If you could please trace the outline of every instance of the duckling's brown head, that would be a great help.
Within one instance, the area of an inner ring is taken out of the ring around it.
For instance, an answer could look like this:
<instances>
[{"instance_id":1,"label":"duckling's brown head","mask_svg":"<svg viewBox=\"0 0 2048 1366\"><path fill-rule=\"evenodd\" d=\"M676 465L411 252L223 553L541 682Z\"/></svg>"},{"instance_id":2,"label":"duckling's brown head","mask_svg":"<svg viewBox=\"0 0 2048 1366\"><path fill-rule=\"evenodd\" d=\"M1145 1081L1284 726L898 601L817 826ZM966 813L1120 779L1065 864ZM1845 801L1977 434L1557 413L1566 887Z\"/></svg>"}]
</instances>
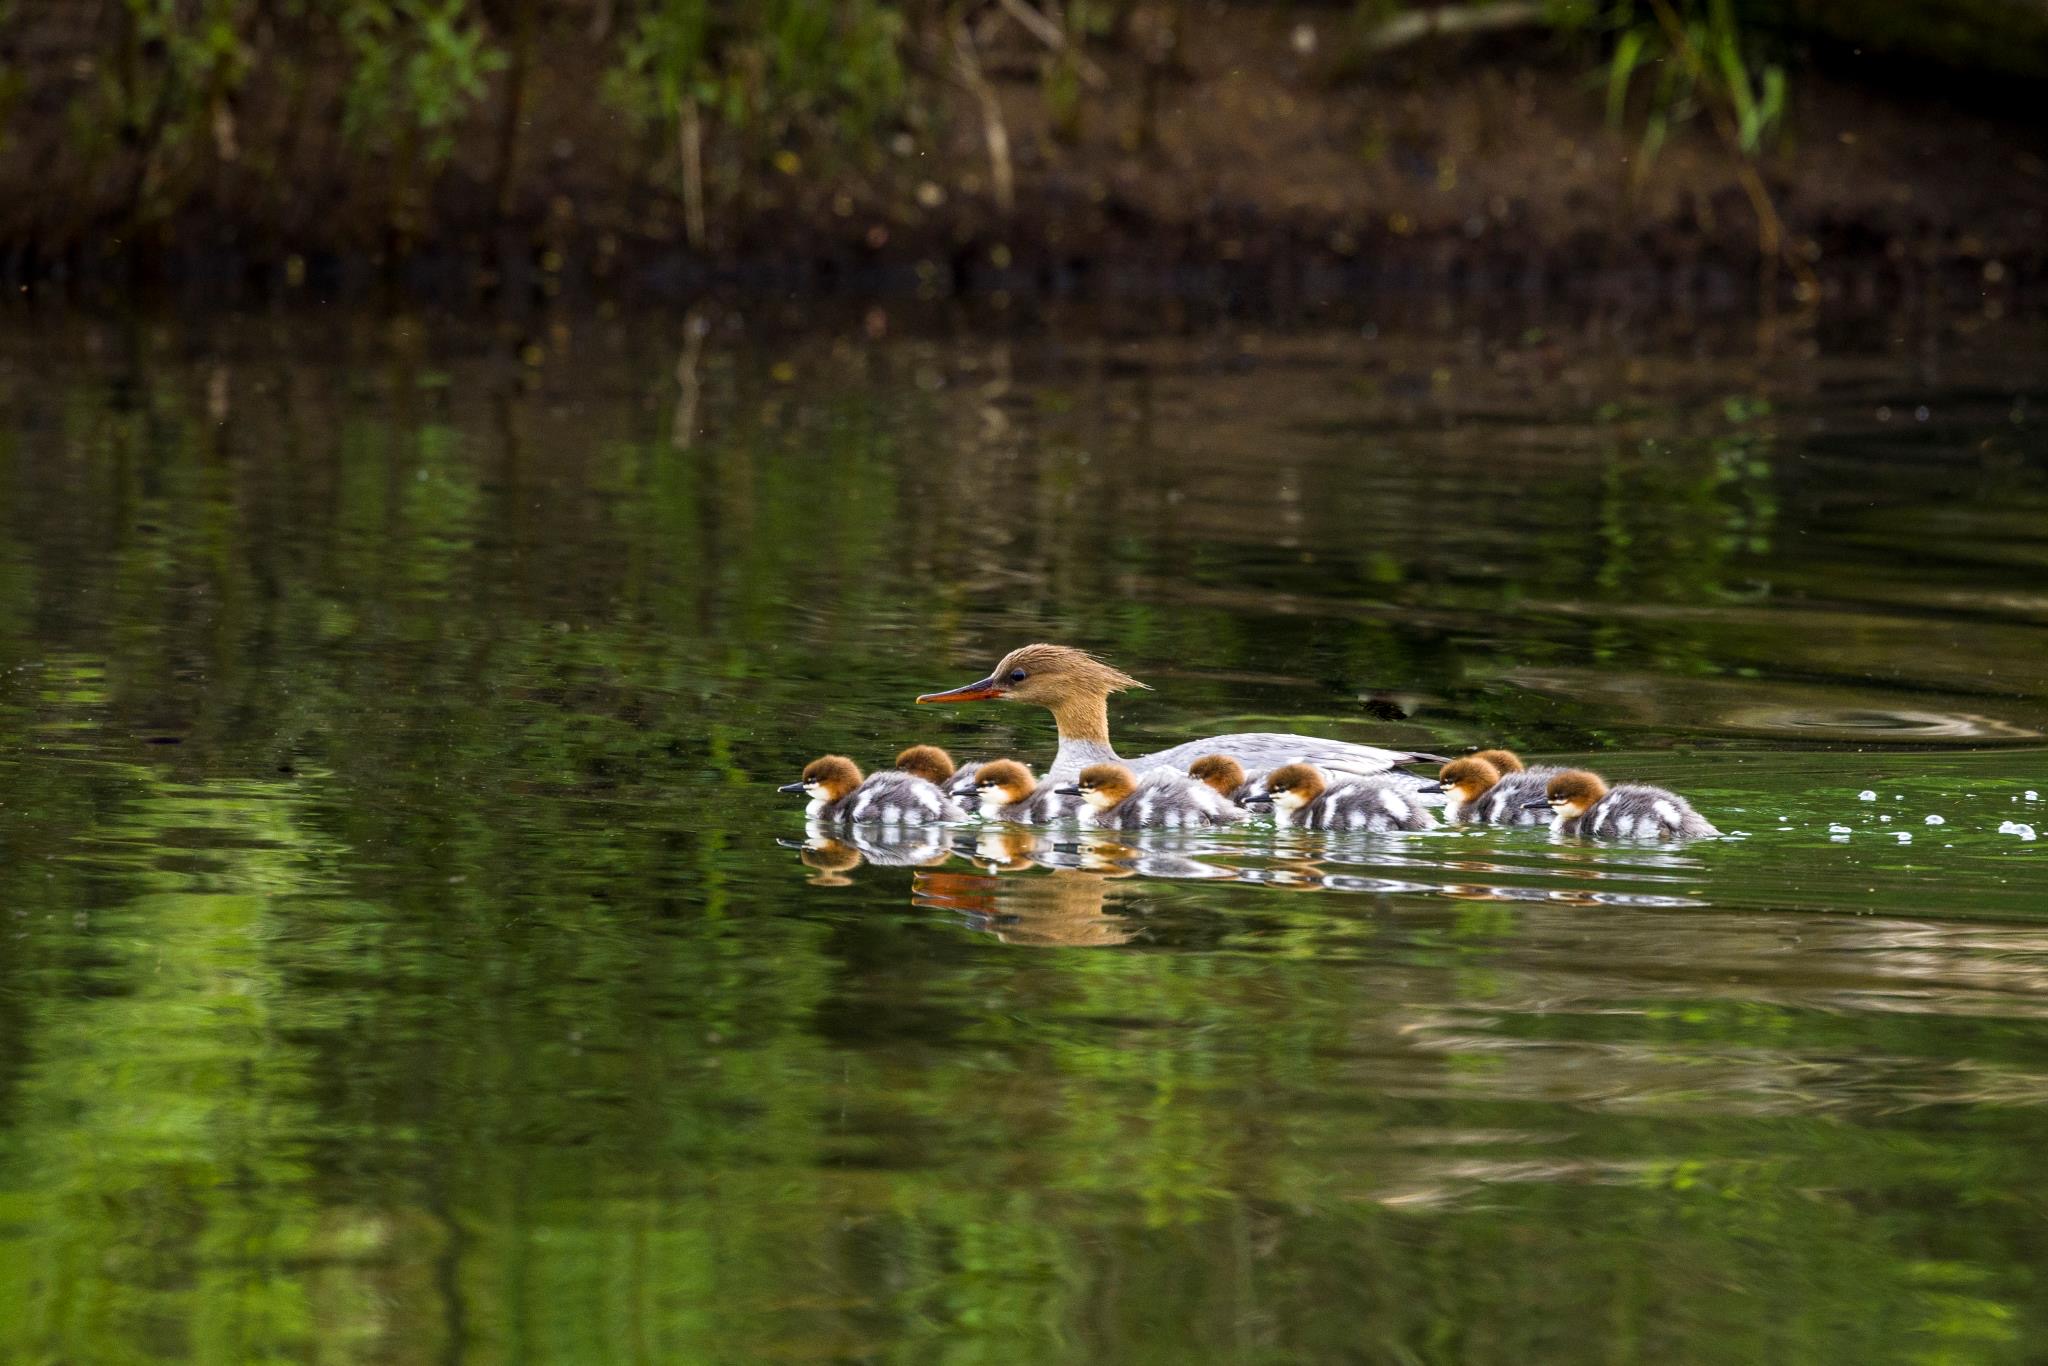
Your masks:
<instances>
[{"instance_id":1,"label":"duckling's brown head","mask_svg":"<svg viewBox=\"0 0 2048 1366\"><path fill-rule=\"evenodd\" d=\"M1212 754L1198 759L1189 768L1189 775L1226 797L1232 797L1245 781L1245 771L1237 760L1225 754Z\"/></svg>"},{"instance_id":2,"label":"duckling's brown head","mask_svg":"<svg viewBox=\"0 0 2048 1366\"><path fill-rule=\"evenodd\" d=\"M1063 793L1078 795L1097 811L1107 810L1127 799L1136 788L1137 780L1132 770L1121 764L1105 763L1088 766L1081 771L1073 787L1059 789Z\"/></svg>"},{"instance_id":3,"label":"duckling's brown head","mask_svg":"<svg viewBox=\"0 0 2048 1366\"><path fill-rule=\"evenodd\" d=\"M813 761L805 767L800 781L779 788L784 792L803 792L816 801L831 802L840 800L858 787L862 781L861 771L851 759L837 755L827 755Z\"/></svg>"},{"instance_id":4,"label":"duckling's brown head","mask_svg":"<svg viewBox=\"0 0 2048 1366\"><path fill-rule=\"evenodd\" d=\"M1301 763L1292 763L1273 770L1267 777L1266 788L1274 807L1284 811L1294 811L1315 800L1327 788L1327 780L1321 771L1312 765Z\"/></svg>"},{"instance_id":5,"label":"duckling's brown head","mask_svg":"<svg viewBox=\"0 0 2048 1366\"><path fill-rule=\"evenodd\" d=\"M1589 771L1573 770L1555 775L1546 785L1546 800L1542 803L1530 803L1531 807L1545 805L1566 819L1575 819L1581 816L1607 793L1607 786L1601 777Z\"/></svg>"},{"instance_id":6,"label":"duckling's brown head","mask_svg":"<svg viewBox=\"0 0 2048 1366\"><path fill-rule=\"evenodd\" d=\"M1015 804L1028 798L1035 789L1035 780L1029 768L1014 760L1003 759L984 764L975 772L975 785L984 809Z\"/></svg>"},{"instance_id":7,"label":"duckling's brown head","mask_svg":"<svg viewBox=\"0 0 2048 1366\"><path fill-rule=\"evenodd\" d=\"M1524 771L1525 766L1517 754L1511 751L1503 749L1490 749L1479 751L1468 757L1491 764L1502 775Z\"/></svg>"},{"instance_id":8,"label":"duckling's brown head","mask_svg":"<svg viewBox=\"0 0 2048 1366\"><path fill-rule=\"evenodd\" d=\"M948 752L936 745L920 744L906 748L896 756L895 767L900 771L936 784L943 784L953 776L957 767Z\"/></svg>"},{"instance_id":9,"label":"duckling's brown head","mask_svg":"<svg viewBox=\"0 0 2048 1366\"><path fill-rule=\"evenodd\" d=\"M1146 686L1084 651L1070 647L1050 644L1030 644L1009 652L988 677L959 688L917 697L919 703L1001 700L1032 703L1056 710L1081 699L1099 700L1114 692Z\"/></svg>"},{"instance_id":10,"label":"duckling's brown head","mask_svg":"<svg viewBox=\"0 0 2048 1366\"><path fill-rule=\"evenodd\" d=\"M1443 766L1439 774L1439 784L1442 790L1454 794L1460 803L1470 803L1477 800L1501 780L1501 770L1487 759L1475 755L1453 761Z\"/></svg>"}]
</instances>

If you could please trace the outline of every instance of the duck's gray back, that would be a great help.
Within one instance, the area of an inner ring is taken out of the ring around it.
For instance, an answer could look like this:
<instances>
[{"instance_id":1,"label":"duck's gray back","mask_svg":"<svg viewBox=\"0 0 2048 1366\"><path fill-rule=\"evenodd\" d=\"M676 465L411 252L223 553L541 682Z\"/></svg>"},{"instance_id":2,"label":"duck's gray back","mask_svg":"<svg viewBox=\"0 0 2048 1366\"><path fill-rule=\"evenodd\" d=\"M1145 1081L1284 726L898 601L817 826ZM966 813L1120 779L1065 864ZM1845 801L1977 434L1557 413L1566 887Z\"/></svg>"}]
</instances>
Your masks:
<instances>
[{"instance_id":1,"label":"duck's gray back","mask_svg":"<svg viewBox=\"0 0 2048 1366\"><path fill-rule=\"evenodd\" d=\"M1437 756L1293 734L1260 732L1227 734L1188 742L1127 761L1140 774L1153 767L1167 767L1183 773L1196 760L1211 754L1225 754L1239 762L1254 782L1261 782L1266 774L1288 763L1310 763L1333 775L1371 776L1386 773L1406 788L1418 788L1429 780L1418 775L1389 772L1400 764L1442 760Z\"/></svg>"}]
</instances>

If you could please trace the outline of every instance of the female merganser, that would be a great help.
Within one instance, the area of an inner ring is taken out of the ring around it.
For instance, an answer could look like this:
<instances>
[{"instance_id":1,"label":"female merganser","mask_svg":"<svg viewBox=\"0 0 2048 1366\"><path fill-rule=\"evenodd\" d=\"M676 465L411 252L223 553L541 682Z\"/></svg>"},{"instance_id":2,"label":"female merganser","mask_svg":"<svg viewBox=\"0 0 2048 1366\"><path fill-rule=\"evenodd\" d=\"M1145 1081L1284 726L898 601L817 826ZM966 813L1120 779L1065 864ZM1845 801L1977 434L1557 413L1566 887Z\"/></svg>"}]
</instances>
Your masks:
<instances>
[{"instance_id":1,"label":"female merganser","mask_svg":"<svg viewBox=\"0 0 2048 1366\"><path fill-rule=\"evenodd\" d=\"M1204 783L1220 795L1240 806L1264 792L1263 783L1256 781L1248 781L1245 770L1237 760L1225 754L1210 754L1195 761L1188 769L1189 776Z\"/></svg>"},{"instance_id":2,"label":"female merganser","mask_svg":"<svg viewBox=\"0 0 2048 1366\"><path fill-rule=\"evenodd\" d=\"M1416 831L1434 828L1439 823L1410 790L1384 779L1343 777L1333 784L1320 769L1304 762L1284 766L1267 775L1265 796L1252 798L1255 805L1271 804L1277 824L1307 830L1366 832Z\"/></svg>"},{"instance_id":3,"label":"female merganser","mask_svg":"<svg viewBox=\"0 0 2048 1366\"><path fill-rule=\"evenodd\" d=\"M1122 762L1111 746L1107 710L1109 694L1145 685L1079 649L1049 644L1030 644L1009 652L986 679L958 688L917 697L919 704L995 700L1035 703L1053 712L1060 745L1047 780L1071 781L1089 764ZM1444 763L1444 757L1283 733L1238 733L1190 741L1128 761L1139 773L1162 767L1181 772L1196 758L1216 751L1236 759L1247 769L1259 773L1290 762L1312 762L1337 771L1365 775L1383 772L1405 763Z\"/></svg>"},{"instance_id":4,"label":"female merganser","mask_svg":"<svg viewBox=\"0 0 2048 1366\"><path fill-rule=\"evenodd\" d=\"M1049 823L1075 813L1077 805L1050 782L1041 783L1035 780L1028 767L1016 761L1004 759L981 764L975 780L980 813L985 819L1002 820L1025 824Z\"/></svg>"},{"instance_id":5,"label":"female merganser","mask_svg":"<svg viewBox=\"0 0 2048 1366\"><path fill-rule=\"evenodd\" d=\"M1545 797L1527 803L1528 809L1553 812L1552 829L1556 834L1603 838L1630 838L1683 839L1717 836L1720 832L1693 809L1685 799L1667 790L1645 785L1626 784L1609 789L1599 774L1575 770L1559 773L1548 781Z\"/></svg>"},{"instance_id":6,"label":"female merganser","mask_svg":"<svg viewBox=\"0 0 2048 1366\"><path fill-rule=\"evenodd\" d=\"M1446 795L1444 819L1450 823L1540 824L1549 818L1527 807L1531 801L1543 797L1548 778L1561 770L1548 767L1527 770L1503 768L1498 761L1505 758L1519 766L1520 761L1507 751L1484 751L1444 765L1437 785Z\"/></svg>"},{"instance_id":7,"label":"female merganser","mask_svg":"<svg viewBox=\"0 0 2048 1366\"><path fill-rule=\"evenodd\" d=\"M1099 763L1086 767L1072 786L1059 789L1064 795L1079 796L1090 808L1089 822L1097 827L1116 829L1165 828L1208 828L1232 825L1243 821L1247 813L1200 781L1171 768L1155 768L1140 778L1121 763Z\"/></svg>"},{"instance_id":8,"label":"female merganser","mask_svg":"<svg viewBox=\"0 0 2048 1366\"><path fill-rule=\"evenodd\" d=\"M802 792L811 798L805 814L809 819L831 823L872 823L906 825L932 824L965 820L969 813L925 778L898 770L885 770L863 780L859 767L845 756L827 755L806 766L800 781L779 787L780 793Z\"/></svg>"}]
</instances>

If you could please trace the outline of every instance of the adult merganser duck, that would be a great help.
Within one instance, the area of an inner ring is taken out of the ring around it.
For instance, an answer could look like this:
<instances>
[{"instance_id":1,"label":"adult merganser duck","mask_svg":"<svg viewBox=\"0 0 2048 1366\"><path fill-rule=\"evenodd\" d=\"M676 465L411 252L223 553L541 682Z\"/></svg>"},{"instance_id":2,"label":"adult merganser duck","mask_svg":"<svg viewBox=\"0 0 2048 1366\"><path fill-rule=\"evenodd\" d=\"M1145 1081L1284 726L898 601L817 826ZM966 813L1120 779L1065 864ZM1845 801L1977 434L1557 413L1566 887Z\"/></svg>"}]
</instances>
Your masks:
<instances>
[{"instance_id":1,"label":"adult merganser duck","mask_svg":"<svg viewBox=\"0 0 2048 1366\"><path fill-rule=\"evenodd\" d=\"M1205 784L1171 768L1155 768L1140 778L1121 763L1097 763L1084 768L1073 785L1059 789L1063 794L1080 797L1090 807L1089 822L1098 827L1116 829L1157 829L1210 828L1237 824L1246 818L1246 812Z\"/></svg>"},{"instance_id":2,"label":"adult merganser duck","mask_svg":"<svg viewBox=\"0 0 2048 1366\"><path fill-rule=\"evenodd\" d=\"M987 678L955 689L917 697L924 704L994 700L1034 703L1053 711L1060 743L1047 779L1070 782L1091 764L1127 762L1139 773L1162 766L1182 773L1195 758L1215 752L1231 756L1253 773L1291 762L1311 762L1335 771L1366 775L1417 762L1444 763L1444 757L1283 733L1236 733L1194 740L1124 762L1111 747L1107 710L1109 694L1145 685L1083 651L1059 645L1030 644L1009 652Z\"/></svg>"},{"instance_id":3,"label":"adult merganser duck","mask_svg":"<svg viewBox=\"0 0 2048 1366\"><path fill-rule=\"evenodd\" d=\"M969 813L925 778L898 770L885 770L863 780L859 767L845 756L827 755L807 765L800 780L777 789L784 793L802 792L811 798L805 812L808 819L830 823L852 824L919 825L965 820Z\"/></svg>"},{"instance_id":4,"label":"adult merganser duck","mask_svg":"<svg viewBox=\"0 0 2048 1366\"><path fill-rule=\"evenodd\" d=\"M1045 824L1076 813L1078 804L1058 791L1055 783L1036 781L1029 768L1018 761L1003 759L980 765L975 779L980 813L984 818L1027 824Z\"/></svg>"},{"instance_id":5,"label":"adult merganser duck","mask_svg":"<svg viewBox=\"0 0 2048 1366\"><path fill-rule=\"evenodd\" d=\"M1278 825L1310 830L1376 833L1433 829L1439 822L1411 791L1384 778L1341 777L1334 783L1316 766L1296 762L1275 770L1265 779L1266 795L1252 798L1254 805L1271 804Z\"/></svg>"},{"instance_id":6,"label":"adult merganser duck","mask_svg":"<svg viewBox=\"0 0 2048 1366\"><path fill-rule=\"evenodd\" d=\"M1263 781L1248 780L1244 768L1236 759L1224 754L1210 754L1195 761L1188 769L1189 776L1204 783L1220 795L1240 806L1264 792Z\"/></svg>"},{"instance_id":7,"label":"adult merganser duck","mask_svg":"<svg viewBox=\"0 0 2048 1366\"><path fill-rule=\"evenodd\" d=\"M1562 770L1550 767L1523 770L1518 759L1508 751L1483 751L1443 766L1437 786L1446 794L1444 819L1450 823L1541 824L1549 818L1542 813L1528 808L1531 801L1543 797L1548 779ZM1517 768L1503 768L1501 760L1511 761Z\"/></svg>"},{"instance_id":8,"label":"adult merganser duck","mask_svg":"<svg viewBox=\"0 0 2048 1366\"><path fill-rule=\"evenodd\" d=\"M1527 809L1553 812L1552 829L1556 834L1598 838L1630 838L1681 839L1717 836L1720 832L1677 794L1653 786L1626 784L1610 789L1598 774L1571 769L1549 779L1545 797L1528 803Z\"/></svg>"}]
</instances>

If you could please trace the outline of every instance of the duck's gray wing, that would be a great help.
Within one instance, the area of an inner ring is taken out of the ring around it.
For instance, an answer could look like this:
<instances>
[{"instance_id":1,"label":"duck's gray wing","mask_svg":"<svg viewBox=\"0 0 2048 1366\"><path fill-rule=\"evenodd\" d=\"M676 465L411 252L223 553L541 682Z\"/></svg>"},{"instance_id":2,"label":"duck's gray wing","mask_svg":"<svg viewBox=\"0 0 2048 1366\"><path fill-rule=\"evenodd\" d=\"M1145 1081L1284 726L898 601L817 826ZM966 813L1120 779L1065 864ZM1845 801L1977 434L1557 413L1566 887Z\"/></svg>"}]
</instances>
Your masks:
<instances>
[{"instance_id":1,"label":"duck's gray wing","mask_svg":"<svg viewBox=\"0 0 2048 1366\"><path fill-rule=\"evenodd\" d=\"M1302 761L1330 771L1363 776L1387 772L1407 763L1445 763L1443 757L1420 752L1382 749L1372 746L1292 734L1263 732L1228 734L1190 741L1127 761L1139 773L1160 765L1184 772L1196 759L1219 752L1235 759L1256 779L1283 765ZM1431 779L1416 775L1396 775L1418 787Z\"/></svg>"},{"instance_id":2,"label":"duck's gray wing","mask_svg":"<svg viewBox=\"0 0 2048 1366\"><path fill-rule=\"evenodd\" d=\"M937 786L922 778L892 770L885 770L870 777L841 803L846 809L837 818L860 824L932 824L967 820L968 812L961 804L949 797Z\"/></svg>"}]
</instances>

